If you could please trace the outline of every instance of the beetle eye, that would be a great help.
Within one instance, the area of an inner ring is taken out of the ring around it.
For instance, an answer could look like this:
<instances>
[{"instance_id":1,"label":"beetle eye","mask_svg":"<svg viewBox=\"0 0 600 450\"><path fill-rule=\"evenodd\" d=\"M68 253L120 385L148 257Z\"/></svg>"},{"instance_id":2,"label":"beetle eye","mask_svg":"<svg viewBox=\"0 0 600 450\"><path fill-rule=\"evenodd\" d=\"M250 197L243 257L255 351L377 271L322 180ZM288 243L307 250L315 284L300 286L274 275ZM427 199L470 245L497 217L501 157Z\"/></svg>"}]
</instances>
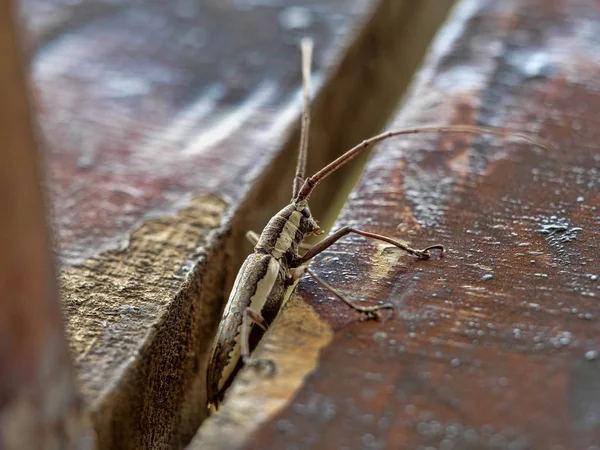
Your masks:
<instances>
[{"instance_id":1,"label":"beetle eye","mask_svg":"<svg viewBox=\"0 0 600 450\"><path fill-rule=\"evenodd\" d=\"M310 215L310 210L307 208L303 208L301 212L302 214L305 218L309 218L311 214Z\"/></svg>"}]
</instances>

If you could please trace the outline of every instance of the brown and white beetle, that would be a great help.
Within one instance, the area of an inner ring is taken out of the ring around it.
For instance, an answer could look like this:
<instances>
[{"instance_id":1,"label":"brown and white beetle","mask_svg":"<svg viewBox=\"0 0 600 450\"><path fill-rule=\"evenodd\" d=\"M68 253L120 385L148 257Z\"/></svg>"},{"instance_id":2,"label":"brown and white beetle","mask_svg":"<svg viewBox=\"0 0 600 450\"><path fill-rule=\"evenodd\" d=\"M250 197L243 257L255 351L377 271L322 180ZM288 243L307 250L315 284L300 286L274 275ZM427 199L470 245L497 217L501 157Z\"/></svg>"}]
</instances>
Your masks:
<instances>
[{"instance_id":1,"label":"brown and white beetle","mask_svg":"<svg viewBox=\"0 0 600 450\"><path fill-rule=\"evenodd\" d=\"M274 371L273 361L252 359L250 342L259 340L261 332L266 330L280 310L287 290L303 273L309 273L319 283L355 309L370 316L376 316L376 310L393 307L389 303L372 306L360 306L347 299L303 265L344 236L353 233L389 243L420 259L429 259L431 250L439 250L442 257L445 248L441 245L435 245L419 250L411 248L405 244L387 237L345 226L300 255L299 250L306 237L322 233L312 216L307 201L316 185L323 179L360 153L376 143L395 136L429 132L461 132L473 134L491 134L516 136L545 148L550 145L540 140L500 128L481 127L465 125L443 126L431 126L389 131L365 140L310 177L305 178L310 118L310 65L313 42L305 38L302 43L302 64L304 95L304 106L300 147L296 173L293 184L293 197L290 204L277 213L268 223L259 237L249 232L249 239L255 243L254 252L247 257L238 274L223 314L210 355L207 377L207 391L209 405L218 406L234 376L241 366L265 366Z\"/></svg>"}]
</instances>

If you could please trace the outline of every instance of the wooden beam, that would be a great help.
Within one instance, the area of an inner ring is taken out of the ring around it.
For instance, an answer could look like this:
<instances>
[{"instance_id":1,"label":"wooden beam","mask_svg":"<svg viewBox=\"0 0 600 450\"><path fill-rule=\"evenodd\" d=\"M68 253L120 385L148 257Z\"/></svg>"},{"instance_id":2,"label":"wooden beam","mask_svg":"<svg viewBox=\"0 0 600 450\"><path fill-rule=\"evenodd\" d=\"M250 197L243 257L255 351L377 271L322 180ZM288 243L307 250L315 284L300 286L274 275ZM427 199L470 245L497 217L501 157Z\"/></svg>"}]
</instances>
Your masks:
<instances>
[{"instance_id":1,"label":"wooden beam","mask_svg":"<svg viewBox=\"0 0 600 450\"><path fill-rule=\"evenodd\" d=\"M93 449L94 437L75 386L74 374L66 343L54 270L50 239L46 221L46 207L41 188L43 171L36 139L36 128L32 121L24 67L17 36L19 31L15 25L16 16L13 2L0 0L0 53L3 61L0 73L0 140L2 147L0 154L0 442L0 449Z\"/></svg>"}]
</instances>

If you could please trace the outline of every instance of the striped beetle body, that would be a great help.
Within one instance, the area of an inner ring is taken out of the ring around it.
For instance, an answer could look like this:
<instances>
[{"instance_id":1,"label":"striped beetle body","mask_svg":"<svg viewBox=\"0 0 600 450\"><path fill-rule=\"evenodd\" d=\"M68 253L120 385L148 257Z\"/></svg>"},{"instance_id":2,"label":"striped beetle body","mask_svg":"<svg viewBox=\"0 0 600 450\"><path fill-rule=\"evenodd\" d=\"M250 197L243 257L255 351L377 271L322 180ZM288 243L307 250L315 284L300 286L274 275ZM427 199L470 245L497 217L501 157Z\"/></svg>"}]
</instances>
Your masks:
<instances>
[{"instance_id":1,"label":"striped beetle body","mask_svg":"<svg viewBox=\"0 0 600 450\"><path fill-rule=\"evenodd\" d=\"M209 402L215 405L222 399L223 393L242 364L242 341L244 337L242 327L245 311L249 308L260 315L269 326L278 313L287 289L293 282L290 269L297 267L299 262L298 247L307 236L316 234L321 230L312 217L306 201L296 203L291 203L274 216L264 229L252 254L247 257L238 274L225 309L210 356L207 383ZM254 333L248 337L251 342L259 338L262 330L258 329L251 322L249 333Z\"/></svg>"}]
</instances>

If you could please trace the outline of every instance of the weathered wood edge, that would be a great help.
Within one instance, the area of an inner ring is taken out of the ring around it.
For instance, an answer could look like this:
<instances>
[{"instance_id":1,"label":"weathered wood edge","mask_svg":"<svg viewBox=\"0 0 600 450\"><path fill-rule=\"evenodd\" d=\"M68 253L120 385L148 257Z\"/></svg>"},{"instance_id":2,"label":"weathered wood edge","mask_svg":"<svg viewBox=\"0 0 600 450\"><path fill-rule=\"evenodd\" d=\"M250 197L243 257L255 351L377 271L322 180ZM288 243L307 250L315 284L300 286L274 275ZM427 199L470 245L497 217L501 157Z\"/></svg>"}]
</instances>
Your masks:
<instances>
[{"instance_id":1,"label":"weathered wood edge","mask_svg":"<svg viewBox=\"0 0 600 450\"><path fill-rule=\"evenodd\" d=\"M47 222L45 201L41 186L43 172L37 141L37 129L33 124L30 98L26 89L27 79L19 42L15 1L0 0L0 53L2 57L2 69L0 76L0 138L2 148L0 155L0 417L0 449L94 449L94 434L88 417L76 388L75 374L68 354L51 250L51 240Z\"/></svg>"}]
</instances>

